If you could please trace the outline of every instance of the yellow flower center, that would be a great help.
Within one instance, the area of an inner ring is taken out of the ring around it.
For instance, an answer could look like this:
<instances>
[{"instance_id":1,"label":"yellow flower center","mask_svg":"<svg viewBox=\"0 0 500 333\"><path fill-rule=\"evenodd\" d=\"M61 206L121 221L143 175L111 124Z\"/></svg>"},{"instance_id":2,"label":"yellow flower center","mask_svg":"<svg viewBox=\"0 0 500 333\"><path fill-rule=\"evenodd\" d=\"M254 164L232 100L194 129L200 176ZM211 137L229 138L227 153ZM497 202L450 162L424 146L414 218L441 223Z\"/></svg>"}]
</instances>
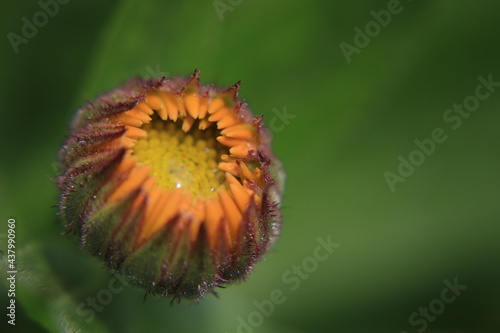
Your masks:
<instances>
[{"instance_id":1,"label":"yellow flower center","mask_svg":"<svg viewBox=\"0 0 500 333\"><path fill-rule=\"evenodd\" d=\"M193 126L187 133L182 130L180 122L164 121L160 119L156 119L151 123L143 125L142 129L147 132L147 137L139 139L137 143L132 149L132 153L141 164L152 166L151 174L155 177L158 186L169 189L180 188L196 197L206 198L215 196L220 187L225 188L225 173L218 168L221 154L228 154L228 149L216 141L217 131L213 128L199 130L197 126Z\"/></svg>"}]
</instances>

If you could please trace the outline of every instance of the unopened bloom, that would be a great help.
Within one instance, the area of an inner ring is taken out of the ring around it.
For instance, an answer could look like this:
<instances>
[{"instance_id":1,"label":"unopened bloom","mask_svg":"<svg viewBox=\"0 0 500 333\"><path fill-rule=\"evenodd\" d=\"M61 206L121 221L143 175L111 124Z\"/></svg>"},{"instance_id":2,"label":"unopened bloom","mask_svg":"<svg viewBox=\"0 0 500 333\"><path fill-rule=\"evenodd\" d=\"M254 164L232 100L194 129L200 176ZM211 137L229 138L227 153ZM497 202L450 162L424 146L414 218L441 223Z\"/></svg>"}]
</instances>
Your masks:
<instances>
[{"instance_id":1,"label":"unopened bloom","mask_svg":"<svg viewBox=\"0 0 500 333\"><path fill-rule=\"evenodd\" d=\"M248 274L278 234L280 227L280 205L283 175L280 163L271 153L269 135L260 117L255 118L238 97L239 83L225 90L199 84L199 71L187 79L134 79L79 110L72 124L72 133L60 151L62 170L58 183L61 193L60 211L68 230L77 234L84 249L101 258L109 268L120 273L133 283L152 293L170 297L199 299L216 287L240 280Z\"/></svg>"}]
</instances>

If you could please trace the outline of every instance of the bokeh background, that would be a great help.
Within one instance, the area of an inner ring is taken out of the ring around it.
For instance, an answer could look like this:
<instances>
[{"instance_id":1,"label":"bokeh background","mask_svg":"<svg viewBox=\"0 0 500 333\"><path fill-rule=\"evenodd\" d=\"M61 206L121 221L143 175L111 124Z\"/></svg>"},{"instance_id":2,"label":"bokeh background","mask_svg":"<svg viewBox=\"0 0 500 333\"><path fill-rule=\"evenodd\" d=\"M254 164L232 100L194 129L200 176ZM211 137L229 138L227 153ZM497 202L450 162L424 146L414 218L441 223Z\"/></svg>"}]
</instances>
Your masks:
<instances>
[{"instance_id":1,"label":"bokeh background","mask_svg":"<svg viewBox=\"0 0 500 333\"><path fill-rule=\"evenodd\" d=\"M500 82L499 1L401 1L397 14L348 60L339 45L344 42L355 46L355 26L362 30L374 18L370 11L386 10L390 1L284 1L245 0L193 1L73 0L59 6L57 13L15 52L8 38L9 31L21 36L24 16L30 21L43 8L35 0L4 3L1 13L0 144L0 248L6 251L7 218L17 219L17 259L24 269L17 275L17 326L7 325L5 265L1 267L1 332L364 332L499 332L500 292L500 215L499 200L500 88L494 92L455 130L442 118L446 110L474 95L479 75ZM57 217L56 157L75 109L132 76L186 76L199 67L203 82L230 85L242 79L241 94L255 114L263 114L267 124L283 110L294 116L274 133L274 150L282 160L288 174L282 236L246 282L220 291L220 298L209 296L199 304L185 302L171 307L168 300L143 299L143 292L126 286L91 320L76 309L109 285L110 277L99 262L80 252L74 238L61 236L63 229ZM448 138L392 192L383 174L387 171L397 173L400 154L406 159L417 147L414 141L428 139L435 128L442 128ZM442 310L438 306L446 281L455 281L468 287ZM327 259L313 264L319 237L340 244ZM424 324L408 321L411 315L432 304L442 312ZM260 316L256 303L263 304L277 288L286 300ZM310 272L303 276L292 270L305 264Z\"/></svg>"}]
</instances>

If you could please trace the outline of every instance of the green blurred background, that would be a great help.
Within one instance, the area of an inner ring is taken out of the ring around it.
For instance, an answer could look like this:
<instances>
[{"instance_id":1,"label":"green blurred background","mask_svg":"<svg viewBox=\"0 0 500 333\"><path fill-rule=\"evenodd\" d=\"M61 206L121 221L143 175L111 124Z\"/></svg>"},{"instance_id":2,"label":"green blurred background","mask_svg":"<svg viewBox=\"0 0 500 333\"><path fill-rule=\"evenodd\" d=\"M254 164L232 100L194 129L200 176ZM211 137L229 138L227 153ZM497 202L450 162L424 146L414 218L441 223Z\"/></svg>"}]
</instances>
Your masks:
<instances>
[{"instance_id":1,"label":"green blurred background","mask_svg":"<svg viewBox=\"0 0 500 333\"><path fill-rule=\"evenodd\" d=\"M375 20L372 13L387 9L389 1L266 1L262 0L180 1L73 1L59 5L58 12L15 52L8 38L9 31L21 36L24 16L30 21L43 8L35 1L5 3L0 15L2 28L0 96L4 104L1 110L0 249L6 251L7 218L16 218L18 262L24 269L17 275L17 327L7 326L5 268L1 266L1 332L12 332L418 332L499 332L500 295L499 204L500 89L494 92L455 130L442 118L445 111L475 93L479 75L500 82L499 1L402 1L387 27L372 26L370 42L346 60L340 46L343 42L355 45L356 30ZM56 215L57 191L54 183L57 151L68 132L68 125L76 108L134 75L190 75L195 68L200 68L203 82L226 86L242 80L241 94L255 114L263 114L267 124L283 110L294 116L274 131L274 149L288 171L282 236L246 282L220 291L220 299L209 295L199 305L186 302L171 307L168 301L149 297L143 302L143 292L126 286L91 320L76 309L109 285L110 277L99 262L80 252L74 238L61 236L62 228ZM387 171L397 173L400 154L406 159L417 147L413 140L429 139L434 128L442 128L448 138L402 183L397 183L392 192L383 174ZM453 281L468 287L443 310L438 307L445 280ZM341 245L325 261L313 259L319 236ZM419 314L412 325L408 317L431 304L440 313L424 325ZM257 304L268 304L275 289L282 291L284 302L259 313ZM305 264L307 275L292 270Z\"/></svg>"}]
</instances>

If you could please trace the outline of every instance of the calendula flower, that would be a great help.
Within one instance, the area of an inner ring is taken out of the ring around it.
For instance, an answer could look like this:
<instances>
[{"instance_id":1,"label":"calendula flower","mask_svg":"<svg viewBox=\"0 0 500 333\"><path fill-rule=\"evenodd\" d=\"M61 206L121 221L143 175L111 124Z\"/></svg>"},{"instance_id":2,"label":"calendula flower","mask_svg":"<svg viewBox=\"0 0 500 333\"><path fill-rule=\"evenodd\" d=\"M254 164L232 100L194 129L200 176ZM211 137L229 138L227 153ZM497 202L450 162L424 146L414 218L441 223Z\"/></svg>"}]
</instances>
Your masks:
<instances>
[{"instance_id":1,"label":"calendula flower","mask_svg":"<svg viewBox=\"0 0 500 333\"><path fill-rule=\"evenodd\" d=\"M260 117L254 117L238 97L239 83L227 89L200 85L198 70L187 79L134 79L79 110L72 125L72 133L60 151L62 170L58 183L61 193L60 212L68 230L77 234L84 249L101 258L107 266L149 292L166 297L200 299L208 292L214 293L214 288L243 279L266 251L279 232L281 215L279 209L282 192L283 176L280 163L271 152L269 136Z\"/></svg>"}]
</instances>

